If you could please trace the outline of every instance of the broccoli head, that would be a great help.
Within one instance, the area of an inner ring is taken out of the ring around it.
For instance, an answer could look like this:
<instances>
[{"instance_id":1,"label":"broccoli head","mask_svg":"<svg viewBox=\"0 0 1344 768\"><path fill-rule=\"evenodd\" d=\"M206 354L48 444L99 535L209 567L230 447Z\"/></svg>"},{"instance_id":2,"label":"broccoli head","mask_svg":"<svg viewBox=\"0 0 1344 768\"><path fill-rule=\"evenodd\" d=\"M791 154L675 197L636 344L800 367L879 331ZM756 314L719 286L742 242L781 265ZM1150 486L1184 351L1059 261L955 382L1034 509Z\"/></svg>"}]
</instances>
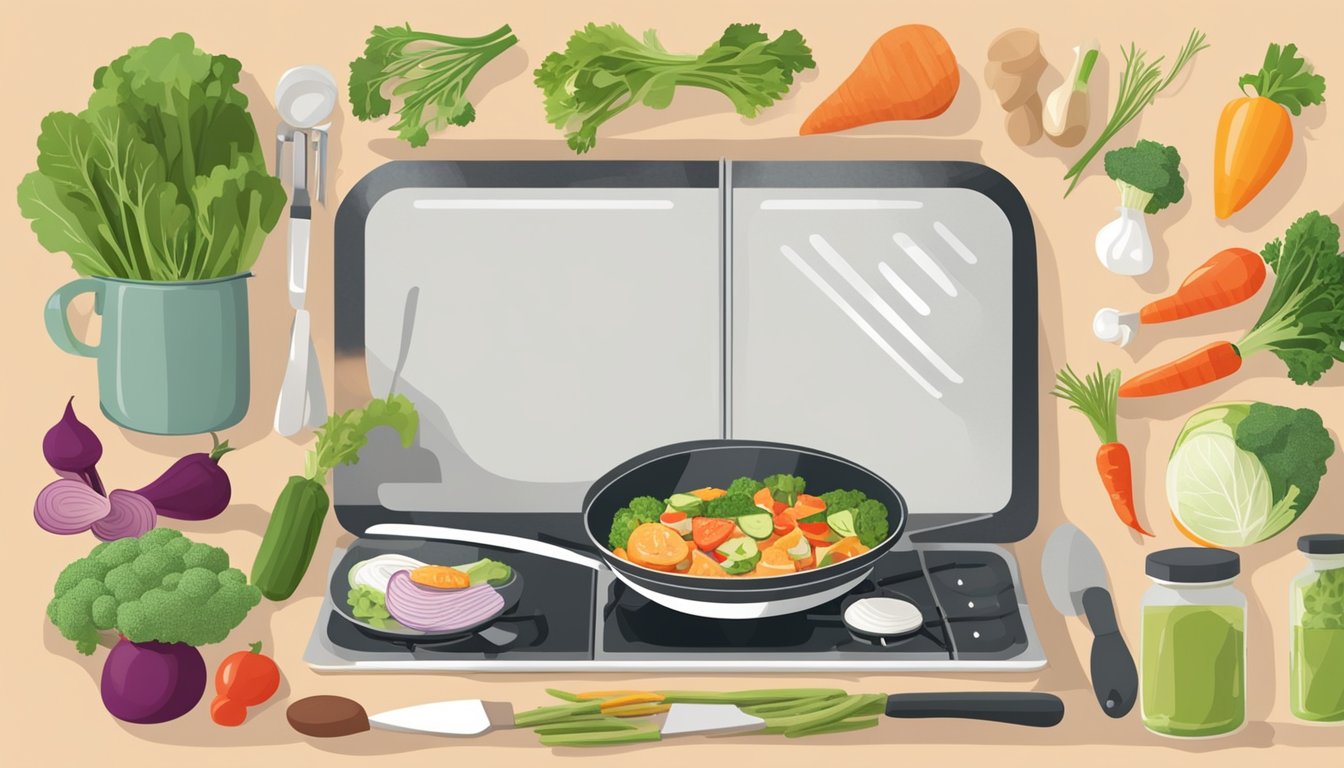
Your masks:
<instances>
[{"instance_id":1,"label":"broccoli head","mask_svg":"<svg viewBox=\"0 0 1344 768\"><path fill-rule=\"evenodd\" d=\"M764 486L769 488L774 499L778 502L792 506L796 503L798 495L804 493L806 485L804 478L786 474L776 474L764 478Z\"/></svg>"},{"instance_id":2,"label":"broccoli head","mask_svg":"<svg viewBox=\"0 0 1344 768\"><path fill-rule=\"evenodd\" d=\"M609 534L609 545L613 550L625 547L632 532L642 523L630 508L624 506L615 513Z\"/></svg>"},{"instance_id":3,"label":"broccoli head","mask_svg":"<svg viewBox=\"0 0 1344 768\"><path fill-rule=\"evenodd\" d=\"M750 495L737 493L730 493L710 501L703 516L714 518L735 518L740 516L761 512Z\"/></svg>"},{"instance_id":4,"label":"broccoli head","mask_svg":"<svg viewBox=\"0 0 1344 768\"><path fill-rule=\"evenodd\" d=\"M183 643L195 646L222 641L260 601L260 593L237 568L230 568L226 551L190 540L174 529L156 528L137 538L126 538L97 545L88 555L68 565L57 578L46 614L66 638L75 641L78 652L90 655L107 631L115 631L133 642Z\"/></svg>"},{"instance_id":5,"label":"broccoli head","mask_svg":"<svg viewBox=\"0 0 1344 768\"><path fill-rule=\"evenodd\" d=\"M727 494L741 494L749 496L753 496L760 490L765 487L765 484L752 478L743 476L733 480L727 489Z\"/></svg>"},{"instance_id":6,"label":"broccoli head","mask_svg":"<svg viewBox=\"0 0 1344 768\"><path fill-rule=\"evenodd\" d=\"M1179 169L1181 159L1178 151L1173 147L1147 140L1139 140L1135 146L1112 150L1104 156L1106 174L1116 181L1121 193L1121 204L1125 207L1153 214L1182 199L1184 195L1184 182Z\"/></svg>"},{"instance_id":7,"label":"broccoli head","mask_svg":"<svg viewBox=\"0 0 1344 768\"><path fill-rule=\"evenodd\" d=\"M854 509L854 524L855 532L864 546L871 548L885 540L889 534L888 511L882 502L872 499L864 499Z\"/></svg>"},{"instance_id":8,"label":"broccoli head","mask_svg":"<svg viewBox=\"0 0 1344 768\"><path fill-rule=\"evenodd\" d=\"M848 510L855 510L867 497L863 492L855 490L835 490L821 494L819 498L826 504L826 510L830 512Z\"/></svg>"},{"instance_id":9,"label":"broccoli head","mask_svg":"<svg viewBox=\"0 0 1344 768\"><path fill-rule=\"evenodd\" d=\"M658 522L666 507L665 502L651 496L641 496L634 499L629 503L628 507L643 523Z\"/></svg>"}]
</instances>

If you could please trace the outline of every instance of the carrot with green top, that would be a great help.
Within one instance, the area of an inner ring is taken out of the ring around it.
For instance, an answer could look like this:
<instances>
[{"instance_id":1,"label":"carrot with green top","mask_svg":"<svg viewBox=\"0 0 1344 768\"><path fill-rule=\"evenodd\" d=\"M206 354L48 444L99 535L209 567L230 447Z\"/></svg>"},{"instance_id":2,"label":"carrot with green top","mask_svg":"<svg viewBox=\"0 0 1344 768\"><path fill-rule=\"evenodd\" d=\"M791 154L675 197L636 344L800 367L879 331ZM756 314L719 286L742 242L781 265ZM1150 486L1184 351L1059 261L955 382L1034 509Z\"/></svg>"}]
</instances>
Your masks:
<instances>
[{"instance_id":1,"label":"carrot with green top","mask_svg":"<svg viewBox=\"0 0 1344 768\"><path fill-rule=\"evenodd\" d=\"M1051 394L1071 403L1070 408L1080 412L1087 417L1102 443L1096 455L1097 469L1117 516L1129 527L1144 535L1153 536L1139 523L1133 495L1131 459L1126 446L1118 441L1116 414L1120 376L1118 368L1104 374L1099 364L1094 372L1081 379L1067 366L1057 373L1057 385Z\"/></svg>"}]
</instances>

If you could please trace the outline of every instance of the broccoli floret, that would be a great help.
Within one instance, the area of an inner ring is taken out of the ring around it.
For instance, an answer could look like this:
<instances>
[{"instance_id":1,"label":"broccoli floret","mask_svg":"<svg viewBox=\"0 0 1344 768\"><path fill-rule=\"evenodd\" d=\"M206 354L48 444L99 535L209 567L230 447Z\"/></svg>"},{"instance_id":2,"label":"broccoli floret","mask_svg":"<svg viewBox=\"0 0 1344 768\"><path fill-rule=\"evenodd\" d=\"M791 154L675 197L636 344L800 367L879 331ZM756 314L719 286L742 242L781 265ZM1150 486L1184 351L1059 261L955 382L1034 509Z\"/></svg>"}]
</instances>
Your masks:
<instances>
[{"instance_id":1,"label":"broccoli floret","mask_svg":"<svg viewBox=\"0 0 1344 768\"><path fill-rule=\"evenodd\" d=\"M760 512L751 496L737 493L730 493L710 501L703 516L714 518L735 518L740 516Z\"/></svg>"},{"instance_id":2,"label":"broccoli floret","mask_svg":"<svg viewBox=\"0 0 1344 768\"><path fill-rule=\"evenodd\" d=\"M834 490L829 492L821 494L819 498L825 503L827 512L834 512L846 510L855 510L867 497L863 492L855 490Z\"/></svg>"},{"instance_id":3,"label":"broccoli floret","mask_svg":"<svg viewBox=\"0 0 1344 768\"><path fill-rule=\"evenodd\" d=\"M765 486L765 484L752 478L743 476L733 480L727 489L727 494L740 494L749 496L753 496Z\"/></svg>"},{"instance_id":4,"label":"broccoli floret","mask_svg":"<svg viewBox=\"0 0 1344 768\"><path fill-rule=\"evenodd\" d=\"M230 568L228 554L221 549L190 541L177 530L153 529L137 539L128 538L97 545L88 556L69 564L57 578L47 615L65 637L75 641L78 651L89 655L104 637L102 631L114 630L134 642L156 641L197 646L221 641L260 601L260 590L247 584L246 577L237 568Z\"/></svg>"},{"instance_id":5,"label":"broccoli floret","mask_svg":"<svg viewBox=\"0 0 1344 768\"><path fill-rule=\"evenodd\" d=\"M796 502L798 495L805 491L806 484L804 478L786 474L776 474L764 478L764 486L770 489L772 496L776 501L792 507Z\"/></svg>"},{"instance_id":6,"label":"broccoli floret","mask_svg":"<svg viewBox=\"0 0 1344 768\"><path fill-rule=\"evenodd\" d=\"M864 499L854 509L854 526L855 532L864 546L871 548L885 540L889 534L888 512L885 506L879 501L872 499Z\"/></svg>"},{"instance_id":7,"label":"broccoli floret","mask_svg":"<svg viewBox=\"0 0 1344 768\"><path fill-rule=\"evenodd\" d=\"M615 513L609 535L609 544L612 549L623 548L627 545L629 536L641 523L632 510L624 506Z\"/></svg>"},{"instance_id":8,"label":"broccoli floret","mask_svg":"<svg viewBox=\"0 0 1344 768\"><path fill-rule=\"evenodd\" d=\"M1121 206L1153 214L1182 199L1184 195L1184 181L1179 171L1180 153L1173 147L1147 140L1139 140L1135 146L1117 149L1107 153L1104 158L1106 174L1116 181L1121 193Z\"/></svg>"},{"instance_id":9,"label":"broccoli floret","mask_svg":"<svg viewBox=\"0 0 1344 768\"><path fill-rule=\"evenodd\" d=\"M657 522L666 508L666 503L651 496L641 496L631 500L629 508L642 523Z\"/></svg>"}]
</instances>

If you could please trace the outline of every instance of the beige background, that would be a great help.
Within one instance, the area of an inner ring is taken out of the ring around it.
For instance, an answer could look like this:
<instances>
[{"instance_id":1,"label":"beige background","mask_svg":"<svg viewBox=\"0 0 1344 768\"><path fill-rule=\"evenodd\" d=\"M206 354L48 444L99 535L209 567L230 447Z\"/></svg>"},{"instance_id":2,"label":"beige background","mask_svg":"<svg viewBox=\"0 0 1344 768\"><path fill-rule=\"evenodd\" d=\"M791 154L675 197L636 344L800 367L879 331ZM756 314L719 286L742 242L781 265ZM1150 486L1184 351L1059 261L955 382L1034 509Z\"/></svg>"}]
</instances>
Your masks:
<instances>
[{"instance_id":1,"label":"beige background","mask_svg":"<svg viewBox=\"0 0 1344 768\"><path fill-rule=\"evenodd\" d=\"M1109 3L679 2L279 3L238 0L211 4L29 2L7 3L1 28L6 110L0 156L0 239L7 262L0 313L6 352L2 503L11 521L0 708L6 754L16 749L22 764L293 765L452 760L460 764L523 764L553 759L526 733L499 733L468 744L382 733L308 743L284 722L285 698L332 692L360 699L371 712L427 700L479 696L538 706L545 687L714 687L833 684L857 691L1030 689L1059 692L1070 707L1063 725L1043 732L950 721L886 722L874 730L786 744L775 736L713 742L701 738L627 751L582 753L599 764L817 764L845 760L1017 764L1049 762L1249 764L1252 760L1327 760L1323 747L1344 745L1344 730L1294 724L1286 706L1286 585L1303 564L1292 543L1298 534L1344 529L1344 457L1336 453L1314 506L1290 533L1246 551L1240 585L1249 595L1249 725L1235 736L1213 741L1176 742L1147 734L1136 715L1114 722L1099 714L1083 673L1090 635L1080 621L1055 615L1043 593L1036 561L1048 531L1067 518L1090 534L1107 557L1124 634L1136 642L1144 556L1153 549L1185 544L1169 520L1161 485L1168 448L1188 412L1215 399L1256 399L1318 409L1337 438L1344 429L1344 371L1338 367L1313 388L1294 386L1270 354L1252 358L1237 378L1192 393L1122 405L1121 435L1135 456L1138 493L1157 540L1136 541L1110 512L1092 466L1095 438L1084 420L1042 394L1041 521L1037 534L1015 547L1050 665L1037 675L623 677L618 675L318 675L300 660L319 605L326 552L349 535L329 522L312 571L292 601L260 606L224 644L204 648L207 665L259 638L274 653L287 678L280 695L239 729L214 727L205 704L177 722L155 726L124 725L105 714L96 691L102 656L78 657L41 613L58 569L93 546L92 536L53 537L31 523L32 497L51 477L40 456L40 439L69 394L106 445L100 471L110 484L138 488L183 453L205 449L203 438L164 438L117 431L97 412L94 363L59 352L46 338L39 310L51 291L74 276L65 256L45 254L18 213L12 190L33 164L39 121L49 110L81 108L95 68L153 37L186 29L203 49L239 57L264 145L275 128L269 93L283 69L302 63L324 64L343 82L371 26L409 21L417 28L470 36L511 22L522 44L491 65L471 89L480 119L412 152L391 137L388 120L366 125L337 114L331 204L315 213L311 303L329 385L332 368L330 222L344 191L388 158L568 158L561 136L547 125L529 72L575 28L591 20L657 28L670 50L700 50L731 21L760 21L770 33L797 26L813 47L820 69L804 76L789 98L750 123L735 116L717 94L683 91L665 113L634 109L604 127L593 158L781 158L966 159L996 167L1016 183L1033 210L1039 247L1041 391L1063 362L1135 369L1216 338L1234 338L1257 316L1261 300L1177 327L1149 329L1131 350L1100 344L1087 331L1091 315L1101 304L1132 308L1178 284L1186 272L1224 246L1260 247L1305 211L1319 209L1344 222L1338 171L1344 167L1344 128L1316 106L1294 121L1298 139L1286 166L1262 197L1225 225L1211 214L1211 144L1217 115L1243 71L1257 68L1268 41L1295 41L1332 83L1331 99L1344 84L1337 15L1324 0L1244 4L1143 0ZM1050 63L1042 91L1060 82L1073 45L1099 35L1105 57L1093 77L1095 102L1111 104L1121 47L1133 40L1156 55L1176 53L1192 24L1205 30L1213 47L1116 142L1149 136L1180 147L1190 190L1183 202L1153 220L1158 256L1152 273L1135 281L1104 272L1091 251L1095 231L1113 215L1117 193L1095 165L1086 180L1066 202L1060 175L1077 152L1042 143L1023 151L1005 139L1002 113L982 80L986 44L1001 30L1020 25L1039 29ZM216 520L182 525L190 535L225 547L246 571L273 501L288 475L299 470L308 436L288 441L269 432L291 315L284 294L283 230L269 240L252 284L253 409L227 436L241 448L223 463L234 481L234 505ZM925 124L877 126L842 136L797 138L796 126L850 70L877 32L910 21L937 25L962 62L962 89L950 113ZM76 325L89 321L85 305L77 307Z\"/></svg>"}]
</instances>

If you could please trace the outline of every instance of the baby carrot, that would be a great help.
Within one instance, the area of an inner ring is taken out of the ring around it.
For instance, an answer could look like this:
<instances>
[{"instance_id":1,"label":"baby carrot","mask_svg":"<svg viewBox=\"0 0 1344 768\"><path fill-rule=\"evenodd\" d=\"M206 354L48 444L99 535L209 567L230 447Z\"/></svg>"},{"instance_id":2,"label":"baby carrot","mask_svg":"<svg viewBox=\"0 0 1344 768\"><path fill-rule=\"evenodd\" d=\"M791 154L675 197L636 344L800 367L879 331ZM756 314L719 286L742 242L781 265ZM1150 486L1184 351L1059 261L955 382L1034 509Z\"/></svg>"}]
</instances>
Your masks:
<instances>
[{"instance_id":1,"label":"baby carrot","mask_svg":"<svg viewBox=\"0 0 1344 768\"><path fill-rule=\"evenodd\" d=\"M1172 393L1212 382L1235 373L1241 367L1242 357L1236 346L1229 342L1221 341L1211 343L1183 357L1131 378L1118 388L1119 397L1145 397Z\"/></svg>"},{"instance_id":2,"label":"baby carrot","mask_svg":"<svg viewBox=\"0 0 1344 768\"><path fill-rule=\"evenodd\" d=\"M1173 321L1229 307L1253 296L1262 286L1266 277L1266 264L1259 254L1243 248L1229 248L1221 251L1190 273L1173 294L1151 302L1139 310L1140 322L1146 324Z\"/></svg>"},{"instance_id":3,"label":"baby carrot","mask_svg":"<svg viewBox=\"0 0 1344 768\"><path fill-rule=\"evenodd\" d=\"M1139 523L1134 500L1130 455L1126 447L1118 441L1116 416L1120 371L1116 369L1104 374L1098 364L1094 372L1081 379L1067 366L1057 374L1057 384L1052 394L1071 403L1071 408L1085 414L1102 443L1096 455L1096 463L1099 475L1116 514L1128 526L1145 535L1153 535Z\"/></svg>"}]
</instances>

